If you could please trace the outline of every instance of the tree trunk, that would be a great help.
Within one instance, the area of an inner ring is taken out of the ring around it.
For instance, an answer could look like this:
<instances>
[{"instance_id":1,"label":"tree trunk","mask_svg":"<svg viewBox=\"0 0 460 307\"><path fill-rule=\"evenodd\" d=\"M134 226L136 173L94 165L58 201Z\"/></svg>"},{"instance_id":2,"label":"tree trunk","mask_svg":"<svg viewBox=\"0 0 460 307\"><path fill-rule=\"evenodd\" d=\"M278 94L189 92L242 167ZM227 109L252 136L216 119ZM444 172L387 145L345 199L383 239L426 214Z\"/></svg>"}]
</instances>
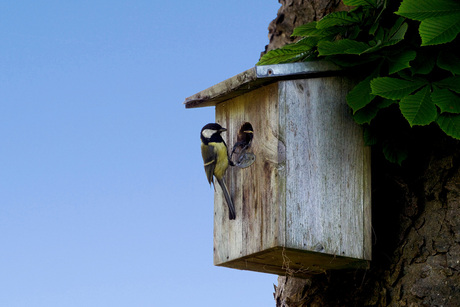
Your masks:
<instances>
[{"instance_id":1,"label":"tree trunk","mask_svg":"<svg viewBox=\"0 0 460 307\"><path fill-rule=\"evenodd\" d=\"M373 149L372 165L373 250L373 258L369 270L331 271L305 279L295 278L289 275L279 276L274 295L277 307L326 306L460 306L460 142L444 135L437 126L413 128L413 145L409 158L402 167L392 164L385 160L380 149ZM337 0L290 0L280 0L281 6L277 18L270 23L269 30L270 45L266 46L266 51L277 48L292 41L290 35L295 27L310 21L319 19L329 12L343 8Z\"/></svg>"},{"instance_id":2,"label":"tree trunk","mask_svg":"<svg viewBox=\"0 0 460 307\"><path fill-rule=\"evenodd\" d=\"M271 50L279 48L286 44L294 42L296 38L290 37L294 28L309 22L320 19L325 15L337 10L345 10L346 8L340 0L278 0L282 5L279 10L276 18L270 23L268 28L269 32L269 45L266 46L263 54Z\"/></svg>"}]
</instances>

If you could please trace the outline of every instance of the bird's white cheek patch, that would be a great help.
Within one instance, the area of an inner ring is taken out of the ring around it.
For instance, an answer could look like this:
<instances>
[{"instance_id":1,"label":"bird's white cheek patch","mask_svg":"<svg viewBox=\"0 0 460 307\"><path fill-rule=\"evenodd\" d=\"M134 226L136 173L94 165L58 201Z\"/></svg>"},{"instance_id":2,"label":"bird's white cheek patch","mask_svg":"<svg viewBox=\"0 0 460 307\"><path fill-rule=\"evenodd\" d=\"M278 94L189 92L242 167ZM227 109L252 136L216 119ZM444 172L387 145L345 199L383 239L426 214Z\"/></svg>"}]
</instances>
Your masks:
<instances>
[{"instance_id":1,"label":"bird's white cheek patch","mask_svg":"<svg viewBox=\"0 0 460 307\"><path fill-rule=\"evenodd\" d=\"M203 137L207 138L211 138L212 135L218 131L210 129L206 129L202 131L202 133Z\"/></svg>"}]
</instances>

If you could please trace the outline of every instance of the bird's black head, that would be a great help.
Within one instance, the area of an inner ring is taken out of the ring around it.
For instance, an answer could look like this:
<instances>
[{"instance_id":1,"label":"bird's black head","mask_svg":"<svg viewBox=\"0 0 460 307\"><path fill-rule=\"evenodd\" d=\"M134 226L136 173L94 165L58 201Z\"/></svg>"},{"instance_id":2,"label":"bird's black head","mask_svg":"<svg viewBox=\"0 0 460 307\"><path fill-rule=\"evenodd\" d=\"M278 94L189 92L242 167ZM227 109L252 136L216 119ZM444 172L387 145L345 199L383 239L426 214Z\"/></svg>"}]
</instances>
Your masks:
<instances>
[{"instance_id":1,"label":"bird's black head","mask_svg":"<svg viewBox=\"0 0 460 307\"><path fill-rule=\"evenodd\" d=\"M222 142L223 140L220 134L221 133L227 130L218 124L216 123L209 123L202 128L200 135L201 140L206 144L211 141L212 142Z\"/></svg>"}]
</instances>

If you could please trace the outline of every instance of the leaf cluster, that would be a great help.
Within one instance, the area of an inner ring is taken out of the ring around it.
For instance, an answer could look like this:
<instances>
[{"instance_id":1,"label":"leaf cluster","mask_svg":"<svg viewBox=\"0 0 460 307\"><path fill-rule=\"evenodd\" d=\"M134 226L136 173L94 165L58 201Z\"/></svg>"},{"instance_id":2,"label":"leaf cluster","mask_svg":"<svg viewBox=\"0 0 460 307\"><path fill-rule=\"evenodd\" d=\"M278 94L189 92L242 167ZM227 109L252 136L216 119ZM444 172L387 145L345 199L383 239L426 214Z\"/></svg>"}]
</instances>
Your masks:
<instances>
[{"instance_id":1,"label":"leaf cluster","mask_svg":"<svg viewBox=\"0 0 460 307\"><path fill-rule=\"evenodd\" d=\"M263 65L304 61L327 60L360 73L359 81L347 96L347 102L353 113L354 120L365 127L365 140L370 145L380 143L386 156L390 161L400 163L407 157L406 152L400 145L405 143L401 136L405 133L393 133L393 135L373 129L373 122L383 109L399 107L400 113L406 121L408 127L429 125L435 123L449 136L460 140L460 42L457 37L460 30L460 2L456 0L408 0L396 1L382 0L343 0L344 4L354 7L349 11L335 12L327 15L319 21L310 22L295 29L292 35L300 38L297 42L269 52L262 57L256 65ZM390 127L392 123L389 117L386 127Z\"/></svg>"}]
</instances>

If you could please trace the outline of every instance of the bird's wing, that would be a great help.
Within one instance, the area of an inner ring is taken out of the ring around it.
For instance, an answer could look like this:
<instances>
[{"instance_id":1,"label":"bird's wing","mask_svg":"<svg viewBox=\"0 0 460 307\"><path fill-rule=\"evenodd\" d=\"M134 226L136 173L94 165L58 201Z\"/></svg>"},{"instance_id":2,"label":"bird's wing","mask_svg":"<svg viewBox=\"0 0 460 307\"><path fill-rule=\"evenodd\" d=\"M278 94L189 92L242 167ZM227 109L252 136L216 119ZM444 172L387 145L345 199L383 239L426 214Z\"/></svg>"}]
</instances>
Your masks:
<instances>
[{"instance_id":1,"label":"bird's wing","mask_svg":"<svg viewBox=\"0 0 460 307\"><path fill-rule=\"evenodd\" d=\"M206 146L202 145L201 149L206 175L209 183L213 182L213 178L214 170L216 165L217 157L217 152L214 146L210 145Z\"/></svg>"}]
</instances>

